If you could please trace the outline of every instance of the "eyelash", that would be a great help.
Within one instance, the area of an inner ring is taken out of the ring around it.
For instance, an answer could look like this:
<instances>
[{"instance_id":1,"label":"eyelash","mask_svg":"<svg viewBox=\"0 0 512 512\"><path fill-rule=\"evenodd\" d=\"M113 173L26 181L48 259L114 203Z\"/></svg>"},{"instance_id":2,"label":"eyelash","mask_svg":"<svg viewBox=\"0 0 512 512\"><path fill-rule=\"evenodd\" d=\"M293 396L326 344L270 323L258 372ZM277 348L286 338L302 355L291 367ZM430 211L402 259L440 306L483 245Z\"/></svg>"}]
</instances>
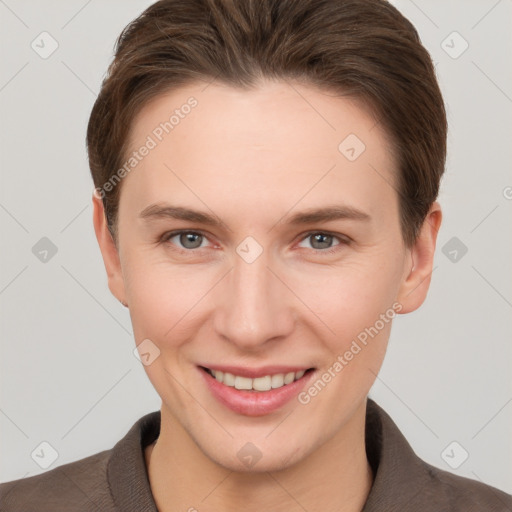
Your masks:
<instances>
[{"instance_id":1,"label":"eyelash","mask_svg":"<svg viewBox=\"0 0 512 512\"><path fill-rule=\"evenodd\" d=\"M318 235L318 234L330 236L338 240L339 244L327 249L311 249L317 253L328 254L334 254L339 250L339 246L350 244L352 240L345 236L343 237L337 235L326 231L309 231L311 232L305 233L299 241L300 242L314 235ZM165 233L160 240L162 243L169 244L171 239L178 235L188 233L200 235L208 240L208 236L201 231L195 230L177 230L171 232ZM181 253L189 253L200 250L200 248L192 249L183 249L176 247L176 250Z\"/></svg>"}]
</instances>

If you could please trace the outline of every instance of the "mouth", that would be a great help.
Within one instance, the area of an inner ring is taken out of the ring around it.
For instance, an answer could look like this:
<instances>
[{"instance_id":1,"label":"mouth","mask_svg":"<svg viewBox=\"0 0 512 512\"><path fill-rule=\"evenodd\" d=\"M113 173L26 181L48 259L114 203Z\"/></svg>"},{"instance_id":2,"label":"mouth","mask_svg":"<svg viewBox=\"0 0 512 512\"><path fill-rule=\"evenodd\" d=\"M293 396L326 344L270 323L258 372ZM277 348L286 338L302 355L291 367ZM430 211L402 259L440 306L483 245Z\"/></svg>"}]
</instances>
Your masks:
<instances>
[{"instance_id":1,"label":"mouth","mask_svg":"<svg viewBox=\"0 0 512 512\"><path fill-rule=\"evenodd\" d=\"M282 367L278 367L256 370L237 368L238 372L232 367L214 368L199 366L197 367L208 390L218 403L236 413L247 416L264 416L280 410L284 406L292 401L313 378L316 372L314 368L292 368L287 368L284 372ZM251 373L253 377L248 376Z\"/></svg>"},{"instance_id":2,"label":"mouth","mask_svg":"<svg viewBox=\"0 0 512 512\"><path fill-rule=\"evenodd\" d=\"M226 386L241 390L259 392L264 392L281 388L299 380L308 373L314 371L314 368L309 368L305 370L292 371L284 373L276 373L264 375L260 377L253 378L219 370L214 370L206 367L200 366L201 369L215 379Z\"/></svg>"}]
</instances>

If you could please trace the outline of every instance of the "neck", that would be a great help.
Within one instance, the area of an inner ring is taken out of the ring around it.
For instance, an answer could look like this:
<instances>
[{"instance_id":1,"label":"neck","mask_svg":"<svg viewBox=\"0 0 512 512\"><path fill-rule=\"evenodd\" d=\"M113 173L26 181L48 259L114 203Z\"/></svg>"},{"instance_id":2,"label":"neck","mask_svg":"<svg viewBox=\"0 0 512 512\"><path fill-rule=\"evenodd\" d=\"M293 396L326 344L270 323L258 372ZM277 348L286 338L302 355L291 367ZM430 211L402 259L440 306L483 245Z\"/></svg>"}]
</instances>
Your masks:
<instances>
[{"instance_id":1,"label":"neck","mask_svg":"<svg viewBox=\"0 0 512 512\"><path fill-rule=\"evenodd\" d=\"M373 474L367 459L364 440L366 403L363 403L351 422L320 447L292 467L272 472L252 472L240 473L231 471L217 464L204 454L181 426L162 408L160 435L156 442L145 448L145 455L151 489L159 512L168 512L178 510L194 510L235 512L242 508L247 512L270 509L276 512L295 510L322 510L328 512L360 512L363 508L373 483Z\"/></svg>"}]
</instances>

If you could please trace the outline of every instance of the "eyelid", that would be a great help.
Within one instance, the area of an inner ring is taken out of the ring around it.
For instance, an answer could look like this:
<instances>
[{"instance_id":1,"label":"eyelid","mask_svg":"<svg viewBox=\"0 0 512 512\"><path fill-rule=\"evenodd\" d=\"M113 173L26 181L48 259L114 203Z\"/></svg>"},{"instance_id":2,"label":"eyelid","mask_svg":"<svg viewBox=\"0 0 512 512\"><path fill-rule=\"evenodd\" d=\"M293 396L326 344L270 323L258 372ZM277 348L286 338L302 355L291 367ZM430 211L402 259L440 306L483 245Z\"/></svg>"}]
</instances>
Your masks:
<instances>
[{"instance_id":1,"label":"eyelid","mask_svg":"<svg viewBox=\"0 0 512 512\"><path fill-rule=\"evenodd\" d=\"M349 236L339 233L335 233L330 231L319 229L315 229L317 230L312 230L300 235L300 240L304 240L303 239L315 234L321 234L331 236L338 239L341 243L349 243L353 241Z\"/></svg>"}]
</instances>

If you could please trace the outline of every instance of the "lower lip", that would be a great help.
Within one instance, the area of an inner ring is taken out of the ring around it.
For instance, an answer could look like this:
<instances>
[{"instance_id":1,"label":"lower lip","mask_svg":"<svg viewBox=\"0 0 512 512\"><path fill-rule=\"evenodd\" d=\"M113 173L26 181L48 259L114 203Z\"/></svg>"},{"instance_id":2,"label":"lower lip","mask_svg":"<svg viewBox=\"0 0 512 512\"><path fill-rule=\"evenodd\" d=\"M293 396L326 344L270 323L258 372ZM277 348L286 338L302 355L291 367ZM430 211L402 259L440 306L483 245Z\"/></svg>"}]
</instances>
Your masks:
<instances>
[{"instance_id":1,"label":"lower lip","mask_svg":"<svg viewBox=\"0 0 512 512\"><path fill-rule=\"evenodd\" d=\"M278 388L267 391L257 391L239 390L233 387L227 386L217 380L204 370L198 367L210 391L218 401L236 413L248 416L261 416L272 413L280 408L297 396L311 378L315 372L314 370L306 372L303 377L291 383Z\"/></svg>"}]
</instances>

